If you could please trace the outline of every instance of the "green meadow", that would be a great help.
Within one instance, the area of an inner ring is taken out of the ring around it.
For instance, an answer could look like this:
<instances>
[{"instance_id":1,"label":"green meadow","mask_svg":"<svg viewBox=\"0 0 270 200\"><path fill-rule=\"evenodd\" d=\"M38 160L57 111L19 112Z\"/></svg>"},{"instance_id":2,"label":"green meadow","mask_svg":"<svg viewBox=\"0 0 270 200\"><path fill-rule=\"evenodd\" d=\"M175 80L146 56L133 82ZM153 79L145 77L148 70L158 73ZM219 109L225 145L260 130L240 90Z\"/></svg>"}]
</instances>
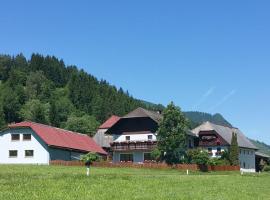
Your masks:
<instances>
[{"instance_id":1,"label":"green meadow","mask_svg":"<svg viewBox=\"0 0 270 200\"><path fill-rule=\"evenodd\" d=\"M208 173L192 172L187 176L184 171L170 170L129 169L109 168L91 168L91 173L90 177L85 176L85 167L40 166L23 166L19 165L13 166L3 164L0 168L0 200L31 200L35 199L44 200L63 200L80 199L84 200L123 199L192 199L190 200L203 199L207 200L260 199L265 200L270 199L270 174L249 174L242 176L237 172Z\"/></svg>"}]
</instances>

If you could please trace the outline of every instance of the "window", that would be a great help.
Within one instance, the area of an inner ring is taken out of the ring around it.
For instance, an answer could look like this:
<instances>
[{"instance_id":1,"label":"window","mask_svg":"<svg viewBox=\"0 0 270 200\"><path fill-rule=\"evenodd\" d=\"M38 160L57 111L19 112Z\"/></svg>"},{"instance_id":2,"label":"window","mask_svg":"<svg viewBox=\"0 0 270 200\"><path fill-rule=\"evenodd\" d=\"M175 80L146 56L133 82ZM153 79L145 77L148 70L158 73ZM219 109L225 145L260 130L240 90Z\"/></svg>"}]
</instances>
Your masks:
<instances>
[{"instance_id":1,"label":"window","mask_svg":"<svg viewBox=\"0 0 270 200\"><path fill-rule=\"evenodd\" d=\"M24 140L28 141L31 140L31 134L23 134L23 140L26 141Z\"/></svg>"},{"instance_id":2,"label":"window","mask_svg":"<svg viewBox=\"0 0 270 200\"><path fill-rule=\"evenodd\" d=\"M19 141L20 139L20 134L11 134L11 140L14 141Z\"/></svg>"},{"instance_id":3,"label":"window","mask_svg":"<svg viewBox=\"0 0 270 200\"><path fill-rule=\"evenodd\" d=\"M25 150L25 157L33 157L34 155L34 151L32 150Z\"/></svg>"},{"instance_id":4,"label":"window","mask_svg":"<svg viewBox=\"0 0 270 200\"><path fill-rule=\"evenodd\" d=\"M148 135L148 140L152 140L153 139L152 135Z\"/></svg>"},{"instance_id":5,"label":"window","mask_svg":"<svg viewBox=\"0 0 270 200\"><path fill-rule=\"evenodd\" d=\"M126 136L126 140L129 141L130 141L130 136Z\"/></svg>"},{"instance_id":6,"label":"window","mask_svg":"<svg viewBox=\"0 0 270 200\"><path fill-rule=\"evenodd\" d=\"M120 162L133 162L133 154L120 154Z\"/></svg>"},{"instance_id":7,"label":"window","mask_svg":"<svg viewBox=\"0 0 270 200\"><path fill-rule=\"evenodd\" d=\"M240 148L240 154L242 154L242 150Z\"/></svg>"},{"instance_id":8,"label":"window","mask_svg":"<svg viewBox=\"0 0 270 200\"><path fill-rule=\"evenodd\" d=\"M9 157L13 157L13 158L18 156L18 151L16 150L9 150Z\"/></svg>"},{"instance_id":9,"label":"window","mask_svg":"<svg viewBox=\"0 0 270 200\"><path fill-rule=\"evenodd\" d=\"M152 153L144 153L144 161L150 161L155 160L155 158L154 160L151 154Z\"/></svg>"},{"instance_id":10,"label":"window","mask_svg":"<svg viewBox=\"0 0 270 200\"><path fill-rule=\"evenodd\" d=\"M245 149L243 154L245 155L246 152Z\"/></svg>"},{"instance_id":11,"label":"window","mask_svg":"<svg viewBox=\"0 0 270 200\"><path fill-rule=\"evenodd\" d=\"M219 156L221 155L221 148L219 146L217 149L216 155Z\"/></svg>"}]
</instances>

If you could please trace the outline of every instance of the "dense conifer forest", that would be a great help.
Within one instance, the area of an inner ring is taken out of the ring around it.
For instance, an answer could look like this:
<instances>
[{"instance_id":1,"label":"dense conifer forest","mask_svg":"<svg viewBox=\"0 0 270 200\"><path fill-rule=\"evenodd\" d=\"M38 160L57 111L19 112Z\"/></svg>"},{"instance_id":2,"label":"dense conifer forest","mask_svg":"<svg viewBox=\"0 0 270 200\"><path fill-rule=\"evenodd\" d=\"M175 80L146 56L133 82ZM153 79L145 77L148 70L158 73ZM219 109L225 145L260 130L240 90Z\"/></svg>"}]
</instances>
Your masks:
<instances>
[{"instance_id":1,"label":"dense conifer forest","mask_svg":"<svg viewBox=\"0 0 270 200\"><path fill-rule=\"evenodd\" d=\"M121 88L116 88L104 80L98 80L98 79L75 66L69 66L65 65L64 61L52 56L43 56L39 54L33 54L28 61L22 54L16 56L0 55L0 126L2 127L9 123L18 122L24 120L29 120L85 133L92 134L97 126L110 116L114 114L121 116L138 107L143 107L147 109L156 110L164 109L162 105L148 104L134 98Z\"/></svg>"}]
</instances>

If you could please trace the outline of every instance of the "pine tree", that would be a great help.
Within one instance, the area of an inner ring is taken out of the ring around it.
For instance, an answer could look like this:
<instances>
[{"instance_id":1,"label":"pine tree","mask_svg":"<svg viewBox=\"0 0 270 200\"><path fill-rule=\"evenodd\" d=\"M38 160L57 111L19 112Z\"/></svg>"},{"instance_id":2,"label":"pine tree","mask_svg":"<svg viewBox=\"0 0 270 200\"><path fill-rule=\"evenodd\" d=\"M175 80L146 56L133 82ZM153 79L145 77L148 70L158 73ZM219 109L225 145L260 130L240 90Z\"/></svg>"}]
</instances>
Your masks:
<instances>
[{"instance_id":1,"label":"pine tree","mask_svg":"<svg viewBox=\"0 0 270 200\"><path fill-rule=\"evenodd\" d=\"M0 130L6 126L5 119L3 111L3 107L1 103L0 104Z\"/></svg>"},{"instance_id":2,"label":"pine tree","mask_svg":"<svg viewBox=\"0 0 270 200\"><path fill-rule=\"evenodd\" d=\"M239 148L237 140L237 135L236 133L232 133L232 137L231 144L229 152L229 157L231 165L236 166L240 165L239 164Z\"/></svg>"},{"instance_id":3,"label":"pine tree","mask_svg":"<svg viewBox=\"0 0 270 200\"><path fill-rule=\"evenodd\" d=\"M162 159L166 161L166 163L171 165L174 164L181 163L185 155L186 147L186 137L187 121L184 115L181 111L180 108L176 107L173 103L173 102L167 106L163 113L163 118L160 124L160 126L158 132L158 147L161 152L162 156Z\"/></svg>"}]
</instances>

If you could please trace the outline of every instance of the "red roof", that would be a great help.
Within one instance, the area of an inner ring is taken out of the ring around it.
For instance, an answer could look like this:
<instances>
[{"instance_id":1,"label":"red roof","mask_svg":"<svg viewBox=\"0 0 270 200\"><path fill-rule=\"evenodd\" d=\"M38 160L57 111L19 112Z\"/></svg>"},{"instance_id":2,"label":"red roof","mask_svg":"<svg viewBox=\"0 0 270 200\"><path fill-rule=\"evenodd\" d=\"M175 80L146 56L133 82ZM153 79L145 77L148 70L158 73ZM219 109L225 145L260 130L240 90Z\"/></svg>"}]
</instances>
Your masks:
<instances>
[{"instance_id":1,"label":"red roof","mask_svg":"<svg viewBox=\"0 0 270 200\"><path fill-rule=\"evenodd\" d=\"M120 117L114 115L112 116L99 127L99 129L109 129L110 128L116 123L120 120Z\"/></svg>"},{"instance_id":2,"label":"red roof","mask_svg":"<svg viewBox=\"0 0 270 200\"><path fill-rule=\"evenodd\" d=\"M61 148L65 148L77 150L87 152L94 152L102 154L107 154L93 139L86 135L66 130L50 126L37 123L33 122L25 121L26 122L22 122L14 124L9 125L9 128L28 127L32 129L47 145L56 147Z\"/></svg>"}]
</instances>

